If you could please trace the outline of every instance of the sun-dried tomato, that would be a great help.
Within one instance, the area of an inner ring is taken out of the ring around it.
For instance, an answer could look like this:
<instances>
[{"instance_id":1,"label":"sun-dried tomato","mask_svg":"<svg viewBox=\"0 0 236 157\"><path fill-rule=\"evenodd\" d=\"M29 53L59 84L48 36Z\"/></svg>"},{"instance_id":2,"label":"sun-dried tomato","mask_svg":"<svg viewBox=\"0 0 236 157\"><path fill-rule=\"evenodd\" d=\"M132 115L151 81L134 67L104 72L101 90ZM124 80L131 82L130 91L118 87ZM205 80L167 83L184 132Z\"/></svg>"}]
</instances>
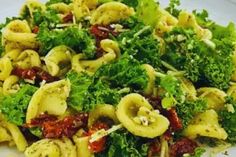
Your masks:
<instances>
[{"instance_id":1,"label":"sun-dried tomato","mask_svg":"<svg viewBox=\"0 0 236 157\"><path fill-rule=\"evenodd\" d=\"M181 130L183 127L181 119L179 118L175 108L171 108L170 110L166 111L164 115L167 117L170 122L171 131L175 132Z\"/></svg>"},{"instance_id":2,"label":"sun-dried tomato","mask_svg":"<svg viewBox=\"0 0 236 157\"><path fill-rule=\"evenodd\" d=\"M77 113L79 114L67 116L63 119L62 120L58 120L57 117L50 115L45 114L39 115L39 117L32 119L30 124L26 124L25 127L30 128L34 127L38 127L42 128L42 133L44 138L60 138L64 136L68 137L72 137L79 129L84 128L87 126L88 118L88 114L86 113Z\"/></svg>"},{"instance_id":3,"label":"sun-dried tomato","mask_svg":"<svg viewBox=\"0 0 236 157\"><path fill-rule=\"evenodd\" d=\"M106 143L107 137L104 137L94 142L90 143L89 144L89 148L92 152L97 153L98 153L104 150L105 149L105 145ZM102 129L106 129L105 130L109 129L109 128L108 124L107 124L103 122L96 122L89 130L87 134L86 135L86 136L90 136L98 131Z\"/></svg>"},{"instance_id":4,"label":"sun-dried tomato","mask_svg":"<svg viewBox=\"0 0 236 157\"><path fill-rule=\"evenodd\" d=\"M183 138L179 140L175 143L176 144L171 145L170 150L170 156L173 157L182 157L183 155L188 153L189 154L193 155L194 151L198 146L196 142L187 138Z\"/></svg>"},{"instance_id":5,"label":"sun-dried tomato","mask_svg":"<svg viewBox=\"0 0 236 157\"><path fill-rule=\"evenodd\" d=\"M72 22L73 20L73 14L74 13L70 12L64 16L63 19L64 24L65 23Z\"/></svg>"},{"instance_id":6,"label":"sun-dried tomato","mask_svg":"<svg viewBox=\"0 0 236 157\"><path fill-rule=\"evenodd\" d=\"M38 26L34 26L32 30L33 33L37 34L39 31L39 27Z\"/></svg>"},{"instance_id":7,"label":"sun-dried tomato","mask_svg":"<svg viewBox=\"0 0 236 157\"><path fill-rule=\"evenodd\" d=\"M59 79L56 77L51 76L51 75L39 67L35 67L27 69L24 69L17 67L14 69L13 68L12 74L24 79L30 79L28 80L36 81L36 83L39 83L43 81L43 80L47 82L47 83L51 82L56 81Z\"/></svg>"},{"instance_id":8,"label":"sun-dried tomato","mask_svg":"<svg viewBox=\"0 0 236 157\"><path fill-rule=\"evenodd\" d=\"M163 136L166 141L168 141L172 139L172 133L170 129L168 129L164 134Z\"/></svg>"},{"instance_id":9,"label":"sun-dried tomato","mask_svg":"<svg viewBox=\"0 0 236 157\"><path fill-rule=\"evenodd\" d=\"M158 140L154 140L153 143L152 141L149 147L148 153L148 157L151 157L156 156L160 153L161 149L161 145L159 141Z\"/></svg>"},{"instance_id":10,"label":"sun-dried tomato","mask_svg":"<svg viewBox=\"0 0 236 157\"><path fill-rule=\"evenodd\" d=\"M60 138L64 136L68 137L72 137L78 130L87 126L88 116L88 114L86 113L78 113L80 114L65 117L64 119L55 121L50 121L43 123L42 128L43 136L46 138Z\"/></svg>"}]
</instances>

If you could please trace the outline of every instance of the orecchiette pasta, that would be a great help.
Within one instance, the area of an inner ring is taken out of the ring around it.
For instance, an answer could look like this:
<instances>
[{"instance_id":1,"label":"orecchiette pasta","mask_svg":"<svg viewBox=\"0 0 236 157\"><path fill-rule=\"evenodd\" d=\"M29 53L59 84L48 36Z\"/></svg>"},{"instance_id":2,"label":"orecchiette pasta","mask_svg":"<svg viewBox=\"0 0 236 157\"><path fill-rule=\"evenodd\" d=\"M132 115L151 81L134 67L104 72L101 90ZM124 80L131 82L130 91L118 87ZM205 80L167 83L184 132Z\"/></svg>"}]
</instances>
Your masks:
<instances>
[{"instance_id":1,"label":"orecchiette pasta","mask_svg":"<svg viewBox=\"0 0 236 157\"><path fill-rule=\"evenodd\" d=\"M68 47L61 45L63 46L58 46L52 49L47 55L44 59L48 72L53 76L57 76L63 74L65 71L66 73L68 69L70 69L71 60L72 56L72 52Z\"/></svg>"},{"instance_id":2,"label":"orecchiette pasta","mask_svg":"<svg viewBox=\"0 0 236 157\"><path fill-rule=\"evenodd\" d=\"M134 93L130 94L129 94L122 98L117 107L117 112L116 110L117 117L118 119L125 128L133 134L137 136L146 137L151 138L156 137L161 135L168 129L169 123L168 119L156 112L149 103L144 97L138 94Z\"/></svg>"},{"instance_id":3,"label":"orecchiette pasta","mask_svg":"<svg viewBox=\"0 0 236 157\"><path fill-rule=\"evenodd\" d=\"M45 11L46 9L45 5L39 1L37 0L26 0L25 5L21 8L20 15L23 16L29 12L31 17L33 17L33 13L38 10L40 10Z\"/></svg>"},{"instance_id":4,"label":"orecchiette pasta","mask_svg":"<svg viewBox=\"0 0 236 157\"><path fill-rule=\"evenodd\" d=\"M215 138L220 139L226 139L228 135L227 134L223 128L221 128L218 122L218 116L214 109L210 109L212 110L208 110L203 113L200 114L195 117L190 125L184 130L183 134L188 137L191 138L195 138L198 136L202 136Z\"/></svg>"},{"instance_id":5,"label":"orecchiette pasta","mask_svg":"<svg viewBox=\"0 0 236 157\"><path fill-rule=\"evenodd\" d=\"M75 16L77 20L80 20L85 17L91 14L90 13L89 7L84 3L87 1L81 0L73 0L73 11Z\"/></svg>"},{"instance_id":6,"label":"orecchiette pasta","mask_svg":"<svg viewBox=\"0 0 236 157\"><path fill-rule=\"evenodd\" d=\"M155 32L156 30L156 34L160 36L164 34L163 33L171 31L174 27L175 26L178 24L178 20L168 12L162 9L160 9L160 13L161 13L159 21L157 23L156 28Z\"/></svg>"},{"instance_id":7,"label":"orecchiette pasta","mask_svg":"<svg viewBox=\"0 0 236 157\"><path fill-rule=\"evenodd\" d=\"M25 138L18 127L15 125L6 121L0 113L0 130L1 132L0 139L1 137L0 142L1 140L3 141L7 141L11 142L12 139L12 142L16 145L18 150L20 151L24 151L28 145L28 144Z\"/></svg>"},{"instance_id":8,"label":"orecchiette pasta","mask_svg":"<svg viewBox=\"0 0 236 157\"><path fill-rule=\"evenodd\" d=\"M178 19L179 19L178 25L184 27L192 27L195 31L199 38L204 39L210 39L212 38L212 34L210 30L201 28L201 26L199 26L194 15L185 11L181 11L183 12L180 12Z\"/></svg>"},{"instance_id":9,"label":"orecchiette pasta","mask_svg":"<svg viewBox=\"0 0 236 157\"><path fill-rule=\"evenodd\" d=\"M10 76L4 81L3 86L3 94L6 95L16 93L20 87L19 86L17 83L19 80L20 79L16 76L12 75Z\"/></svg>"},{"instance_id":10,"label":"orecchiette pasta","mask_svg":"<svg viewBox=\"0 0 236 157\"><path fill-rule=\"evenodd\" d=\"M89 149L89 137L87 136L88 137L83 137L81 136L79 131L73 136L73 140L77 148L77 156L80 157L93 157L94 155Z\"/></svg>"},{"instance_id":11,"label":"orecchiette pasta","mask_svg":"<svg viewBox=\"0 0 236 157\"><path fill-rule=\"evenodd\" d=\"M99 105L92 111L91 111L89 115L88 126L92 126L92 124L96 122L98 120L100 119L98 118L103 118L105 117L110 119L113 120L114 123L118 123L118 119L117 119L114 106L106 104L102 104L104 105Z\"/></svg>"},{"instance_id":12,"label":"orecchiette pasta","mask_svg":"<svg viewBox=\"0 0 236 157\"><path fill-rule=\"evenodd\" d=\"M181 87L183 91L186 96L187 99L194 100L197 98L197 92L193 84L190 80L187 79L182 77L183 78L178 79L181 81Z\"/></svg>"},{"instance_id":13,"label":"orecchiette pasta","mask_svg":"<svg viewBox=\"0 0 236 157\"><path fill-rule=\"evenodd\" d=\"M30 49L34 49L38 47L38 44L36 40L36 34L32 33L27 21L23 20L14 20L9 23L3 31L3 42L6 46L6 52L7 52L13 49L18 48L25 49L29 48Z\"/></svg>"},{"instance_id":14,"label":"orecchiette pasta","mask_svg":"<svg viewBox=\"0 0 236 157\"><path fill-rule=\"evenodd\" d=\"M211 109L215 109L217 110L223 108L225 101L225 97L227 96L225 92L221 90L216 88L204 87L197 90L198 95L200 98L204 98L207 102L208 108Z\"/></svg>"},{"instance_id":15,"label":"orecchiette pasta","mask_svg":"<svg viewBox=\"0 0 236 157\"><path fill-rule=\"evenodd\" d=\"M12 64L9 58L1 58L0 61L0 80L4 81L6 79L9 77L13 68Z\"/></svg>"},{"instance_id":16,"label":"orecchiette pasta","mask_svg":"<svg viewBox=\"0 0 236 157\"><path fill-rule=\"evenodd\" d=\"M40 114L46 112L49 114L54 115L63 115L66 111L67 107L67 103L66 100L69 95L70 91L70 82L66 80L62 80L60 81L59 81L47 84L38 89L32 97L32 98L29 104L26 115L26 122L29 123L30 123L31 119L35 118L36 117Z\"/></svg>"},{"instance_id":17,"label":"orecchiette pasta","mask_svg":"<svg viewBox=\"0 0 236 157\"><path fill-rule=\"evenodd\" d=\"M99 58L95 60L83 60L83 55L81 54L75 55L72 59L72 69L78 72L85 72L89 74L93 74L96 70L104 64L106 64L117 58L120 54L120 50L118 45L116 42L109 39L106 39L101 41L101 47L104 51L108 52L106 54Z\"/></svg>"},{"instance_id":18,"label":"orecchiette pasta","mask_svg":"<svg viewBox=\"0 0 236 157\"><path fill-rule=\"evenodd\" d=\"M232 96L235 101L236 99L236 85L233 85L228 89L227 94L227 95Z\"/></svg>"},{"instance_id":19,"label":"orecchiette pasta","mask_svg":"<svg viewBox=\"0 0 236 157\"><path fill-rule=\"evenodd\" d=\"M60 139L44 139L32 144L31 146L26 149L25 154L26 157L76 157L76 148L73 144L71 140L67 138L64 138Z\"/></svg>"},{"instance_id":20,"label":"orecchiette pasta","mask_svg":"<svg viewBox=\"0 0 236 157\"><path fill-rule=\"evenodd\" d=\"M153 93L155 81L155 70L151 65L145 64L143 66L146 71L149 78L148 84L145 90L144 91L145 94L147 95L151 95Z\"/></svg>"},{"instance_id":21,"label":"orecchiette pasta","mask_svg":"<svg viewBox=\"0 0 236 157\"><path fill-rule=\"evenodd\" d=\"M64 3L56 3L49 6L49 7L55 10L57 10L58 13L63 14L64 14L64 15L69 13L71 11L71 7L68 5Z\"/></svg>"},{"instance_id":22,"label":"orecchiette pasta","mask_svg":"<svg viewBox=\"0 0 236 157\"><path fill-rule=\"evenodd\" d=\"M21 53L17 58L15 62L15 64L19 67L24 69L33 67L37 66L35 67L40 67L41 63L40 57L38 53L36 51L32 50L26 50L22 52Z\"/></svg>"},{"instance_id":23,"label":"orecchiette pasta","mask_svg":"<svg viewBox=\"0 0 236 157\"><path fill-rule=\"evenodd\" d=\"M234 65L235 68L236 66L236 48L235 50L232 57ZM236 70L235 70L232 75L231 78L232 81L236 81Z\"/></svg>"},{"instance_id":24,"label":"orecchiette pasta","mask_svg":"<svg viewBox=\"0 0 236 157\"><path fill-rule=\"evenodd\" d=\"M103 4L96 9L93 13L91 18L91 22L92 24L96 24L107 25L112 23L115 22L119 21L119 20L127 18L134 14L134 12L133 8L129 8L129 7L122 3L116 2L109 2L104 4Z\"/></svg>"},{"instance_id":25,"label":"orecchiette pasta","mask_svg":"<svg viewBox=\"0 0 236 157\"><path fill-rule=\"evenodd\" d=\"M3 57L4 58L8 58L12 61L15 62L21 52L21 50L19 49L14 49L6 53Z\"/></svg>"}]
</instances>

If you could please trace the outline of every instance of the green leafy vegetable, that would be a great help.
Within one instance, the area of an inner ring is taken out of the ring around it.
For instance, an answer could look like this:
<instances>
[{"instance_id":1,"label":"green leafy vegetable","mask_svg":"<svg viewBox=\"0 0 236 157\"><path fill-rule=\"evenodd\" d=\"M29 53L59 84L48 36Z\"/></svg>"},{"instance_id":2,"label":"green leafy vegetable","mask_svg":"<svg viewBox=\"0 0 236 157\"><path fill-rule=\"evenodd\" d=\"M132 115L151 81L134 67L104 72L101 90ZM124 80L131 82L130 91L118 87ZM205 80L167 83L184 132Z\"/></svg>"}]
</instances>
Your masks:
<instances>
[{"instance_id":1,"label":"green leafy vegetable","mask_svg":"<svg viewBox=\"0 0 236 157\"><path fill-rule=\"evenodd\" d=\"M164 39L166 43L166 52L161 58L172 65L176 65L174 67L180 70L184 70L186 77L197 84L201 84L201 86L208 85L222 89L228 89L230 79L233 72L234 68L232 57L233 51L233 42L225 38L220 40L214 37L212 40L202 40L197 37L195 32L191 29L176 28L169 33L165 34Z\"/></svg>"},{"instance_id":2,"label":"green leafy vegetable","mask_svg":"<svg viewBox=\"0 0 236 157\"><path fill-rule=\"evenodd\" d=\"M61 23L61 20L57 13L57 11L49 8L48 7L46 11L43 11L39 9L37 11L33 12L33 24L37 26L41 26L39 25L42 24L47 25L48 28L55 28L57 24Z\"/></svg>"},{"instance_id":3,"label":"green leafy vegetable","mask_svg":"<svg viewBox=\"0 0 236 157\"><path fill-rule=\"evenodd\" d=\"M95 78L97 79L101 78L104 82L109 82L112 87L121 87L121 88L125 87L129 87L136 90L140 90L142 91L146 87L148 82L148 78L147 74L145 70L140 64L140 63L131 56L125 54L118 60L110 64L105 65L98 69L98 70L95 74Z\"/></svg>"},{"instance_id":4,"label":"green leafy vegetable","mask_svg":"<svg viewBox=\"0 0 236 157\"><path fill-rule=\"evenodd\" d=\"M150 26L146 26L141 22L139 22L137 18L133 17L130 18L124 21L122 21L122 24L127 27L131 29L130 30L122 33L118 36L118 41L121 48L122 52L125 52L131 55L141 63L144 64L149 64L156 68L160 67L160 61L159 44L158 40L152 35L153 30Z\"/></svg>"},{"instance_id":5,"label":"green leafy vegetable","mask_svg":"<svg viewBox=\"0 0 236 157\"><path fill-rule=\"evenodd\" d=\"M70 80L71 84L71 91L68 100L68 104L73 108L78 111L89 111L93 109L98 104L110 104L114 105L118 103L121 98L121 94L118 89L112 89L107 83L103 82L100 79L99 81L95 83L93 82L93 78L83 73L79 73L75 72L72 71L67 74L67 78Z\"/></svg>"},{"instance_id":6,"label":"green leafy vegetable","mask_svg":"<svg viewBox=\"0 0 236 157\"><path fill-rule=\"evenodd\" d=\"M142 138L140 138L131 134L126 131L120 131L118 132L114 132L110 134L108 143L107 144L107 148L104 152L96 154L95 156L98 157L142 157L147 156L148 150L148 144L145 144Z\"/></svg>"},{"instance_id":7,"label":"green leafy vegetable","mask_svg":"<svg viewBox=\"0 0 236 157\"><path fill-rule=\"evenodd\" d=\"M40 30L37 36L37 38L40 43L40 53L41 55L45 55L54 47L60 45L65 45L71 48L77 52L82 52L88 59L94 58L96 50L95 43L95 39L91 36L87 30L78 28L79 27L69 27L65 29L61 30L49 30L45 25L41 25Z\"/></svg>"},{"instance_id":8,"label":"green leafy vegetable","mask_svg":"<svg viewBox=\"0 0 236 157\"><path fill-rule=\"evenodd\" d=\"M181 10L180 10L176 8L180 5L180 0L170 0L169 6L165 9L169 12L169 13L176 17L178 17L179 14Z\"/></svg>"},{"instance_id":9,"label":"green leafy vegetable","mask_svg":"<svg viewBox=\"0 0 236 157\"><path fill-rule=\"evenodd\" d=\"M207 151L205 149L201 147L197 147L194 151L194 155L186 155L186 157L202 157L202 155Z\"/></svg>"},{"instance_id":10,"label":"green leafy vegetable","mask_svg":"<svg viewBox=\"0 0 236 157\"><path fill-rule=\"evenodd\" d=\"M213 24L213 22L208 18L209 16L207 10L202 10L201 12L197 12L197 10L194 10L193 13L195 15L197 22L199 25L204 27L207 28Z\"/></svg>"},{"instance_id":11,"label":"green leafy vegetable","mask_svg":"<svg viewBox=\"0 0 236 157\"><path fill-rule=\"evenodd\" d=\"M179 117L181 118L182 122L184 128L186 128L191 120L193 119L196 114L204 112L207 108L207 104L206 101L199 99L198 100L192 101L187 101L181 104L182 103L177 104L176 106L176 110Z\"/></svg>"},{"instance_id":12,"label":"green leafy vegetable","mask_svg":"<svg viewBox=\"0 0 236 157\"><path fill-rule=\"evenodd\" d=\"M233 143L235 143L236 141L236 111L235 113L236 109L236 101L231 97L226 97L226 104L224 108L224 109L219 112L220 120L221 123L223 128L225 129L228 134L228 140Z\"/></svg>"},{"instance_id":13,"label":"green leafy vegetable","mask_svg":"<svg viewBox=\"0 0 236 157\"><path fill-rule=\"evenodd\" d=\"M17 125L21 125L24 124L25 120L26 111L29 103L33 94L34 94L37 89L36 87L29 85L24 85L16 94L8 95L10 96L5 96L3 97L1 102L0 103L0 110L4 116L5 116L8 121L13 123Z\"/></svg>"},{"instance_id":14,"label":"green leafy vegetable","mask_svg":"<svg viewBox=\"0 0 236 157\"><path fill-rule=\"evenodd\" d=\"M138 0L138 5L136 9L137 10L137 14L136 12L138 18L143 21L146 25L149 25L155 28L156 25L159 19L160 14L161 16L159 8L159 4L157 3L153 0Z\"/></svg>"}]
</instances>

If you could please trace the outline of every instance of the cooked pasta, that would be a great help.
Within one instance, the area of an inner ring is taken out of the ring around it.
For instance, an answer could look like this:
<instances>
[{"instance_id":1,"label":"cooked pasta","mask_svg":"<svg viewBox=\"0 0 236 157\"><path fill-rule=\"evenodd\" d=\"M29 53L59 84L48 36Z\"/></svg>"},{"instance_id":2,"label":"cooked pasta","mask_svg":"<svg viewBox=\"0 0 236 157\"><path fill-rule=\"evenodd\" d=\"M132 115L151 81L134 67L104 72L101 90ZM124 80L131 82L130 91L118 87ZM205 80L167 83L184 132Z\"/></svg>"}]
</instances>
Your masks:
<instances>
[{"instance_id":1,"label":"cooked pasta","mask_svg":"<svg viewBox=\"0 0 236 157\"><path fill-rule=\"evenodd\" d=\"M236 52L236 30L232 22L227 26L219 25L209 19L206 12L188 12L177 8L178 1L171 1L167 8L163 8L155 0L136 0L132 1L120 0L49 0L44 4L37 0L26 0L18 17L10 18L0 25L0 143L15 147L27 157L160 157L168 157L201 156L209 143L236 143Z\"/></svg>"}]
</instances>

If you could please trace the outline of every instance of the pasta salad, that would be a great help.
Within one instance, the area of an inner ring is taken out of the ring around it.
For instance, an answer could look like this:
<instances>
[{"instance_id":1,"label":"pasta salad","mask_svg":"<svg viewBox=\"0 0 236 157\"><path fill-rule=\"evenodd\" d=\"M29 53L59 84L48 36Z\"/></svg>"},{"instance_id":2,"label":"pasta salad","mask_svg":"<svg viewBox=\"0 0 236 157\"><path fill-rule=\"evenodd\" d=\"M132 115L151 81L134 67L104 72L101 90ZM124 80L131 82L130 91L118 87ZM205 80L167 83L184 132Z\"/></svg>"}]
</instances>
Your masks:
<instances>
[{"instance_id":1,"label":"pasta salad","mask_svg":"<svg viewBox=\"0 0 236 157\"><path fill-rule=\"evenodd\" d=\"M236 31L234 23L230 23L226 26L222 26L208 18L207 10L188 12L179 8L180 0L170 0L168 8L162 8L159 3L153 0L50 0L44 4L37 0L26 0L21 9L19 16L7 18L5 23L0 24L0 142L15 147L27 157L202 157L208 147L213 147L213 154L230 147L236 143Z\"/></svg>"}]
</instances>

